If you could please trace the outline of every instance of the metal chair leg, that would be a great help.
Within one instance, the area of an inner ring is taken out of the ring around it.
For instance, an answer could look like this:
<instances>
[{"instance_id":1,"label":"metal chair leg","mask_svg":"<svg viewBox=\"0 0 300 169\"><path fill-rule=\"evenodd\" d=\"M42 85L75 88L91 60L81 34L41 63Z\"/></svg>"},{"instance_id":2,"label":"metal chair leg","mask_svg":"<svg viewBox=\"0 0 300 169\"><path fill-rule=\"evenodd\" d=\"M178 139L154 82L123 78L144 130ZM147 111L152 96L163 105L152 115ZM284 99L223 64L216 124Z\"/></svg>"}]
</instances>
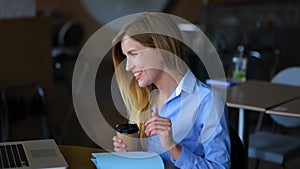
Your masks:
<instances>
[{"instance_id":1,"label":"metal chair leg","mask_svg":"<svg viewBox=\"0 0 300 169\"><path fill-rule=\"evenodd\" d=\"M264 113L260 113L258 119L257 124L255 130L255 132L260 131L264 116Z\"/></svg>"}]
</instances>

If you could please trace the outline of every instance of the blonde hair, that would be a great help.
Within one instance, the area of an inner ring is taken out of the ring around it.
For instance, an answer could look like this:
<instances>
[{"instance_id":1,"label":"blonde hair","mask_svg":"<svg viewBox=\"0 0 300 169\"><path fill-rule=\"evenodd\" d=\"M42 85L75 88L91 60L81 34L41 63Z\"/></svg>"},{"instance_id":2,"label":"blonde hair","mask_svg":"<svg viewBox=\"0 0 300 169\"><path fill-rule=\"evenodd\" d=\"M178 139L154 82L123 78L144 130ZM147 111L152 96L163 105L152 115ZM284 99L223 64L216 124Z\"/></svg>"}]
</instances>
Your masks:
<instances>
[{"instance_id":1,"label":"blonde hair","mask_svg":"<svg viewBox=\"0 0 300 169\"><path fill-rule=\"evenodd\" d=\"M126 106L129 122L138 124L140 129L140 137L144 137L144 127L143 123L150 118L151 112L151 91L156 87L153 85L141 88L133 77L132 73L125 70L126 63L122 62L126 57L122 52L121 45L122 38L126 35L138 42L147 47L160 49L159 52L166 67L177 74L184 75L187 69L185 56L183 55L181 43L177 39L181 38L181 34L172 18L162 14L154 12L151 12L138 17L123 27L119 32L113 41L112 54L116 77L122 98Z\"/></svg>"}]
</instances>

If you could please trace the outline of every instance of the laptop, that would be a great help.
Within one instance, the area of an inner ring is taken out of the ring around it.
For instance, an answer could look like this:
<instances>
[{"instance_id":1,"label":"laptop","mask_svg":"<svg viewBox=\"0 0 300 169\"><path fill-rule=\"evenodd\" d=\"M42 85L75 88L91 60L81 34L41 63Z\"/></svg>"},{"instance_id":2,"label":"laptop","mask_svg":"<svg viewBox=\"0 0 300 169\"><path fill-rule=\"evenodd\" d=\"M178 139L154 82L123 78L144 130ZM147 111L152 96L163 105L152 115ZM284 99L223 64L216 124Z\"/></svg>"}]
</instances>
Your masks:
<instances>
[{"instance_id":1,"label":"laptop","mask_svg":"<svg viewBox=\"0 0 300 169\"><path fill-rule=\"evenodd\" d=\"M53 139L47 139L43 140L36 140L20 141L6 142L0 143L0 168L9 169L35 169L39 168L50 169L66 169L68 166L63 156L60 152L57 145Z\"/></svg>"}]
</instances>

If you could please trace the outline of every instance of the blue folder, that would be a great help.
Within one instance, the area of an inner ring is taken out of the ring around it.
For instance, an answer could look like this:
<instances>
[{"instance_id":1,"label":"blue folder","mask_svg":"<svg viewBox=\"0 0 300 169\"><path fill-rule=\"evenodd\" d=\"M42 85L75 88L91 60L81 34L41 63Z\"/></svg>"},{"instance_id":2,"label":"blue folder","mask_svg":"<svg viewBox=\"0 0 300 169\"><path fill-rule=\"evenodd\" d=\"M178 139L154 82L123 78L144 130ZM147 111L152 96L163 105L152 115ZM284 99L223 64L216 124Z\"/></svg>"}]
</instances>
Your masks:
<instances>
[{"instance_id":1,"label":"blue folder","mask_svg":"<svg viewBox=\"0 0 300 169\"><path fill-rule=\"evenodd\" d=\"M164 164L159 154L150 152L144 152L141 151L137 152L119 152L99 153L92 153L92 159L91 159L97 168L98 169L142 169L140 168L147 169L164 169Z\"/></svg>"}]
</instances>

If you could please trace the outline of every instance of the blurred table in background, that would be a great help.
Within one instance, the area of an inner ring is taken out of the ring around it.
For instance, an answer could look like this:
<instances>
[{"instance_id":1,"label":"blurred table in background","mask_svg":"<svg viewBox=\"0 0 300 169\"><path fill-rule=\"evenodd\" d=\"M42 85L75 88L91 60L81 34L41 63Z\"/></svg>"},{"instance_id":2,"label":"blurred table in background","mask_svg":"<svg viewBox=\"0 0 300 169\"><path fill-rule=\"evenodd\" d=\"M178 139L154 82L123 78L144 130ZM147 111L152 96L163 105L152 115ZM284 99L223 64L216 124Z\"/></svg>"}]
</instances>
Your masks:
<instances>
[{"instance_id":1,"label":"blurred table in background","mask_svg":"<svg viewBox=\"0 0 300 169\"><path fill-rule=\"evenodd\" d=\"M251 110L260 112L264 112L268 109L280 104L296 98L300 96L300 89L299 87L277 84L272 83L268 81L247 80L246 82L232 87L228 88L226 102L229 107L238 108L242 108L247 110Z\"/></svg>"},{"instance_id":2,"label":"blurred table in background","mask_svg":"<svg viewBox=\"0 0 300 169\"><path fill-rule=\"evenodd\" d=\"M300 119L300 97L296 99L285 103L270 109L265 112L268 114L281 115L293 117L299 117Z\"/></svg>"},{"instance_id":3,"label":"blurred table in background","mask_svg":"<svg viewBox=\"0 0 300 169\"><path fill-rule=\"evenodd\" d=\"M244 144L246 152L248 149L248 133L249 135L248 127L248 123L247 114L245 114L245 110L251 110L256 112L265 113L267 110L300 97L300 87L277 84L272 83L268 81L248 80L246 82L227 88L226 97L226 102L228 107L235 108L239 108L238 131L239 135Z\"/></svg>"}]
</instances>

